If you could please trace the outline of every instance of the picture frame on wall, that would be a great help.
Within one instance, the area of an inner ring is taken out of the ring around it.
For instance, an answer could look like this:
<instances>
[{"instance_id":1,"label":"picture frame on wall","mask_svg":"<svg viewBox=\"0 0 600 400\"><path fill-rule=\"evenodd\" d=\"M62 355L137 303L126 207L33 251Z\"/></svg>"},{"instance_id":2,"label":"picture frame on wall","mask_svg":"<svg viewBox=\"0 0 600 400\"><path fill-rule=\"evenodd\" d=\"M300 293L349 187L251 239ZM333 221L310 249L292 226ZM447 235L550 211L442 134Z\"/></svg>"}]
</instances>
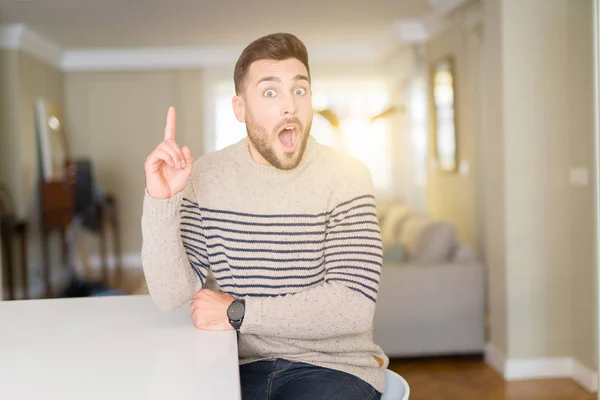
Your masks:
<instances>
[{"instance_id":1,"label":"picture frame on wall","mask_svg":"<svg viewBox=\"0 0 600 400\"><path fill-rule=\"evenodd\" d=\"M456 94L456 78L454 58L451 56L445 56L432 63L430 67L430 82L432 106L433 136L433 142L437 164L440 170L446 172L456 172L458 168L458 144Z\"/></svg>"}]
</instances>

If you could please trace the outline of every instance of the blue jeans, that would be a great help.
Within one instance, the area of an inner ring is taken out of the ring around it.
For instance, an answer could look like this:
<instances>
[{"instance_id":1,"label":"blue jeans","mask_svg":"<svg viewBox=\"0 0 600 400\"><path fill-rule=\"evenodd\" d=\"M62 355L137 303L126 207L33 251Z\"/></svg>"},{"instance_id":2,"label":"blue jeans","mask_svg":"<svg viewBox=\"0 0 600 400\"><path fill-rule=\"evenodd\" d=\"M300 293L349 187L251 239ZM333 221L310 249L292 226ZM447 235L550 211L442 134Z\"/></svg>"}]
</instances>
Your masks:
<instances>
[{"instance_id":1,"label":"blue jeans","mask_svg":"<svg viewBox=\"0 0 600 400\"><path fill-rule=\"evenodd\" d=\"M377 400L381 399L381 394L370 385L356 376L340 371L319 367L304 363L291 362L284 359L277 359L273 360L259 361L240 366L240 374L243 400L321 400Z\"/></svg>"}]
</instances>

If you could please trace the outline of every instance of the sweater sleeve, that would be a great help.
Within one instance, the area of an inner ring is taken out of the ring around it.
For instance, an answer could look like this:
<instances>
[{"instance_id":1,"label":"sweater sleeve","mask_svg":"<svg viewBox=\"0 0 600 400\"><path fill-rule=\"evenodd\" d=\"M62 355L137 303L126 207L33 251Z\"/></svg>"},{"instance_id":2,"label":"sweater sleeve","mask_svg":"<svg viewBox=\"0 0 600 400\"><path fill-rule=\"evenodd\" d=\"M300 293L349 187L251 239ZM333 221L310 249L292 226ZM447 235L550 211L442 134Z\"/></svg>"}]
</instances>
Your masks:
<instances>
[{"instance_id":1,"label":"sweater sleeve","mask_svg":"<svg viewBox=\"0 0 600 400\"><path fill-rule=\"evenodd\" d=\"M205 238L202 228L202 216L190 179L189 183L183 191L168 199L160 200L153 198L146 191L144 195L142 216L141 221L143 241L141 254L143 269L149 292L153 301L160 310L167 311L178 308L191 300L192 296L204 285L208 271L208 263Z\"/></svg>"},{"instance_id":2,"label":"sweater sleeve","mask_svg":"<svg viewBox=\"0 0 600 400\"><path fill-rule=\"evenodd\" d=\"M380 231L375 208L375 200L372 180L369 172L364 164L360 163L347 184L340 182L341 187L337 189L338 193L333 197L340 200L330 213L327 226L324 252L326 275L323 283L308 290L281 297L253 298L246 298L246 313L240 331L241 333L300 339L318 339L363 333L372 329L383 256Z\"/></svg>"}]
</instances>

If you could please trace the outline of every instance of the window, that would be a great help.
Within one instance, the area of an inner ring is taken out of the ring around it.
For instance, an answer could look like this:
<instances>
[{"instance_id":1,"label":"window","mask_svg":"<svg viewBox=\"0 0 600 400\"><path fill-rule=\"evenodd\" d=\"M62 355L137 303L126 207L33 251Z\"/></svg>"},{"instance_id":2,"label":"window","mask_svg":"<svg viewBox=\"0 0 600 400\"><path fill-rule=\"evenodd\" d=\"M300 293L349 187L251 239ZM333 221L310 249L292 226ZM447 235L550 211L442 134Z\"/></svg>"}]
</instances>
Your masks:
<instances>
[{"instance_id":1,"label":"window","mask_svg":"<svg viewBox=\"0 0 600 400\"><path fill-rule=\"evenodd\" d=\"M321 116L315 116L313 124L313 135L317 141L335 147L364 162L370 170L376 190L383 192L390 191L392 184L392 171L391 162L392 156L390 119L382 118L371 122L371 118L386 109L390 104L390 97L386 84L381 81L367 81L350 80L335 82L313 82L313 108L317 110L330 109L339 117L340 125L338 131Z\"/></svg>"},{"instance_id":2,"label":"window","mask_svg":"<svg viewBox=\"0 0 600 400\"><path fill-rule=\"evenodd\" d=\"M225 84L221 84L216 86L215 113L215 135L214 150L219 150L237 142L247 135L245 125L237 120L234 114L232 106L232 99L235 94L232 82Z\"/></svg>"},{"instance_id":3,"label":"window","mask_svg":"<svg viewBox=\"0 0 600 400\"><path fill-rule=\"evenodd\" d=\"M427 182L427 137L428 133L427 118L427 101L426 82L420 77L416 77L409 87L409 92L407 108L408 122L408 129L410 137L413 166L415 184L420 187L425 187Z\"/></svg>"},{"instance_id":4,"label":"window","mask_svg":"<svg viewBox=\"0 0 600 400\"><path fill-rule=\"evenodd\" d=\"M391 162L392 156L390 119L382 118L371 122L371 118L386 109L389 105L390 96L385 82L378 80L353 80L313 82L313 108L317 111L329 109L339 117L340 125L337 130L325 118L316 112L313 119L311 134L318 142L341 150L365 163L370 170L376 190L382 192L388 192L392 185L392 171ZM245 125L238 122L234 116L231 103L234 92L231 84L218 85L215 108L215 151L238 141L246 135Z\"/></svg>"}]
</instances>

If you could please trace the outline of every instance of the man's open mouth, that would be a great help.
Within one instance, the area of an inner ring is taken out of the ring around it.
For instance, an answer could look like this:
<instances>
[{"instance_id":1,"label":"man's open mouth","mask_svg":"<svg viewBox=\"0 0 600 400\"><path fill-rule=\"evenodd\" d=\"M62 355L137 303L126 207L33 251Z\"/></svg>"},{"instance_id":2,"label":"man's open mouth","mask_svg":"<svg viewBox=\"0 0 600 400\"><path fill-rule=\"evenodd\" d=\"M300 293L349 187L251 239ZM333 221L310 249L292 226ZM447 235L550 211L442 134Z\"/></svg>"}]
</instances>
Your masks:
<instances>
[{"instance_id":1,"label":"man's open mouth","mask_svg":"<svg viewBox=\"0 0 600 400\"><path fill-rule=\"evenodd\" d=\"M299 125L293 124L286 125L279 131L278 136L279 140L283 146L285 150L290 151L294 150L299 133L298 126Z\"/></svg>"}]
</instances>

